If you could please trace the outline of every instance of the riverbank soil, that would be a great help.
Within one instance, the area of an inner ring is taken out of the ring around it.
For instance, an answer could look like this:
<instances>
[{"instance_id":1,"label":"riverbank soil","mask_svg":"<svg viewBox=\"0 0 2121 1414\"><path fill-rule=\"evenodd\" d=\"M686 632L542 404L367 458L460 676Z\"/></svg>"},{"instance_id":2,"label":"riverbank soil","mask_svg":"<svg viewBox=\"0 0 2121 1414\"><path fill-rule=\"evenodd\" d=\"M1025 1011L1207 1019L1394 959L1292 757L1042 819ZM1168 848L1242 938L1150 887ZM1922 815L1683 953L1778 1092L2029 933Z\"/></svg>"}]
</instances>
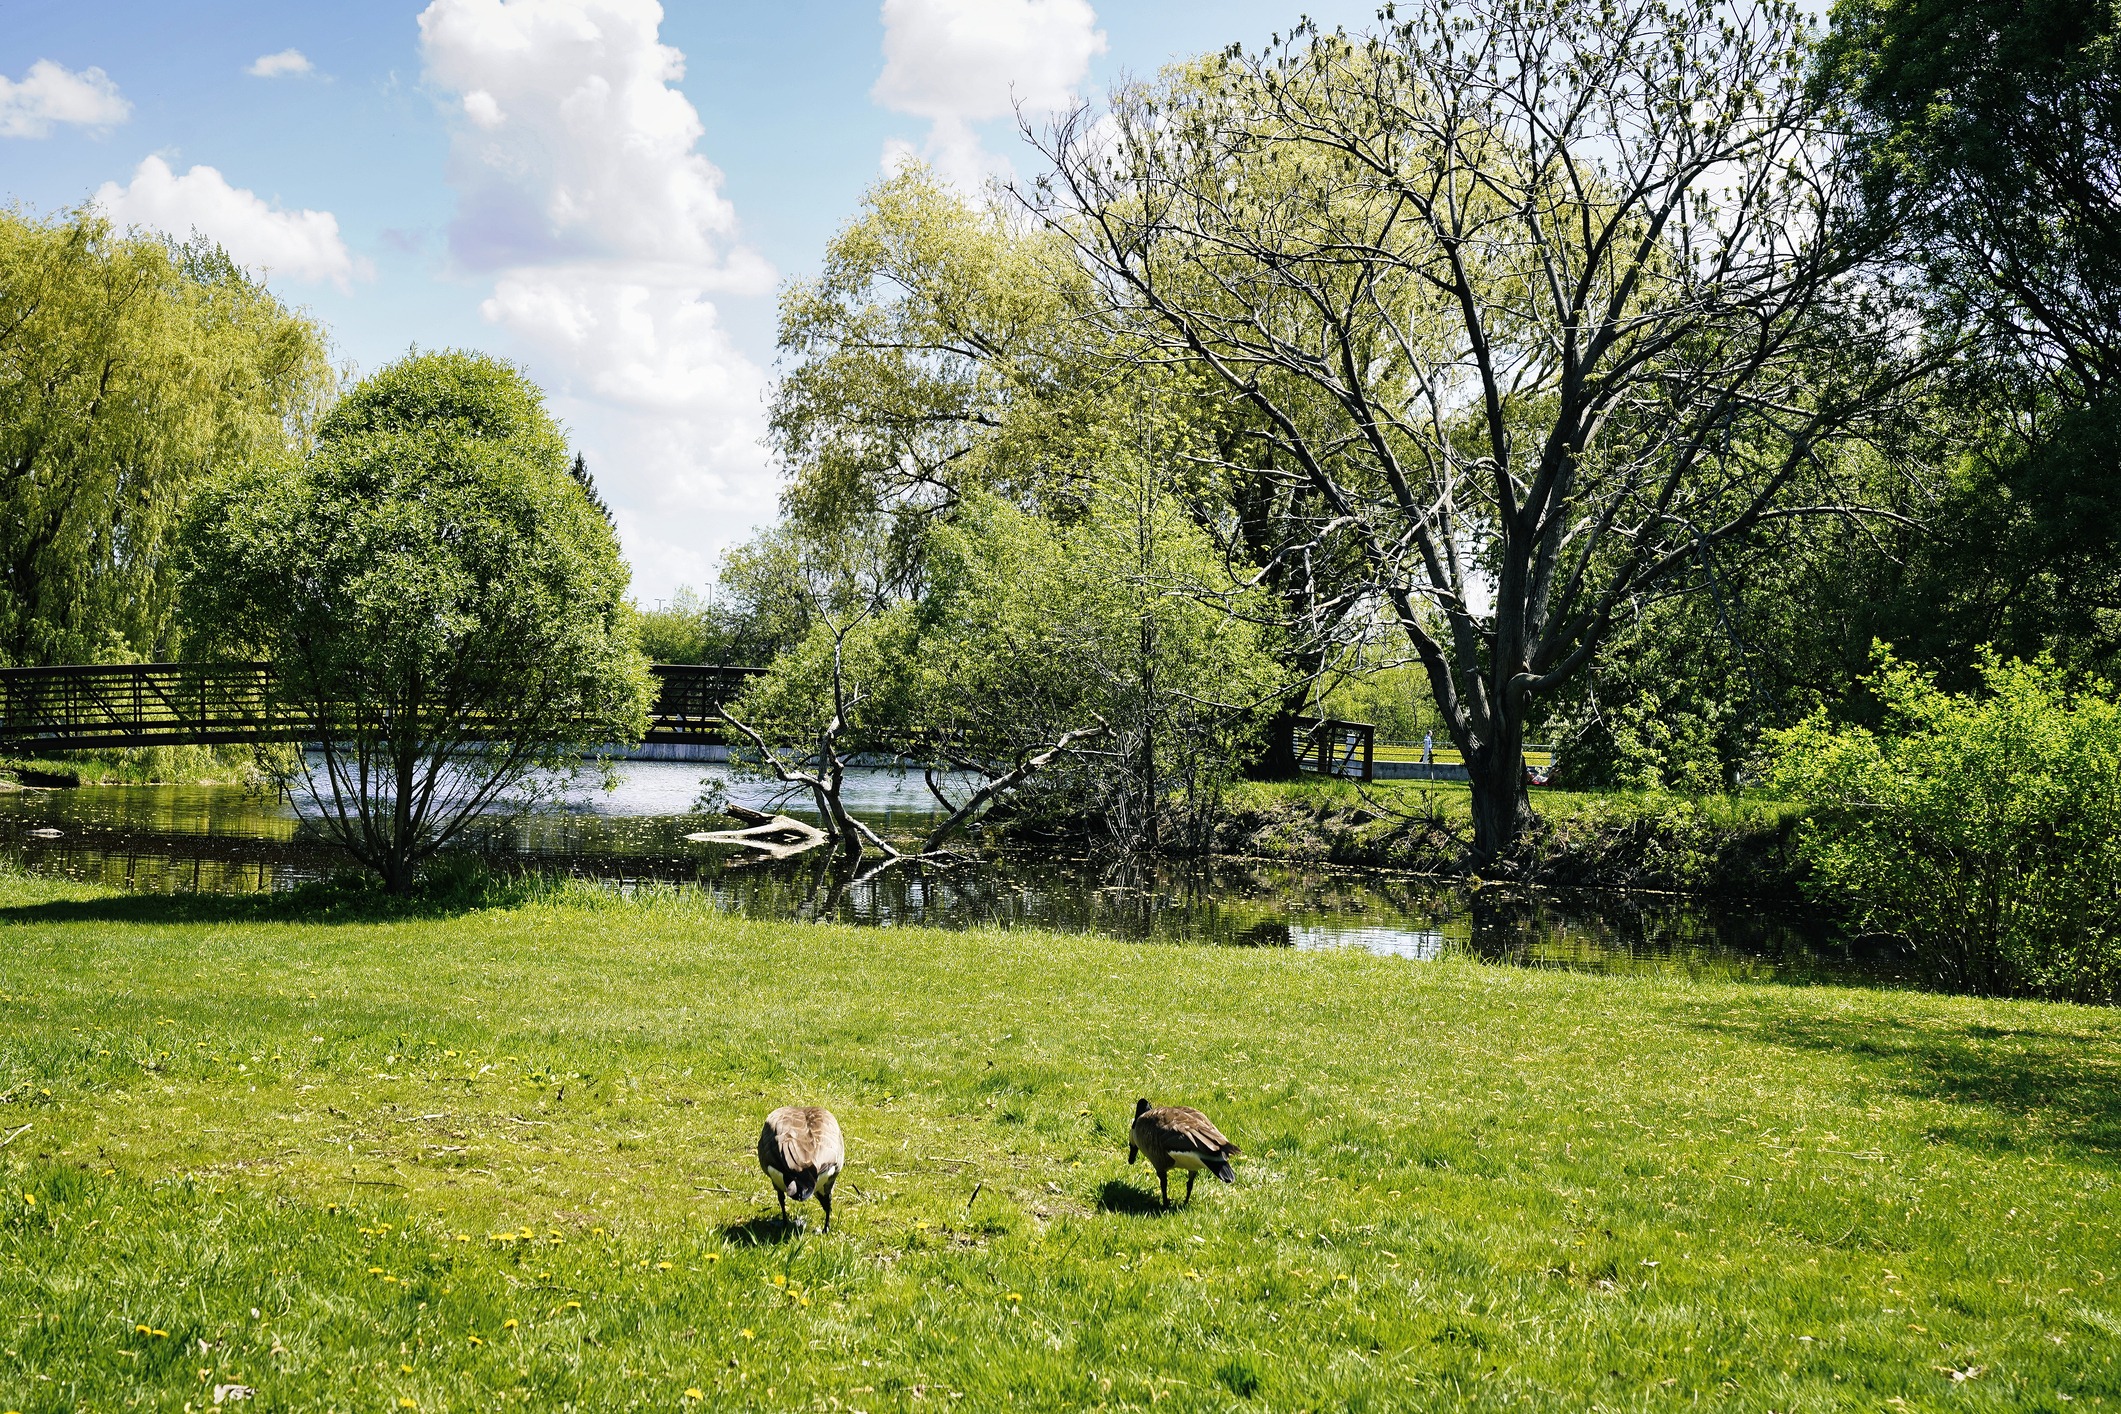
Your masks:
<instances>
[{"instance_id":1,"label":"riverbank soil","mask_svg":"<svg viewBox=\"0 0 2121 1414\"><path fill-rule=\"evenodd\" d=\"M1229 791L1214 836L1219 853L1442 874L1480 873L1483 877L1552 887L1659 891L1785 902L1800 898L1804 873L1792 840L1804 808L1787 802L1747 797L1538 790L1532 796L1538 823L1516 852L1507 859L1477 862L1470 857L1472 825L1469 789L1462 783L1392 781L1362 785L1322 777L1285 782L1246 782Z\"/></svg>"},{"instance_id":2,"label":"riverbank soil","mask_svg":"<svg viewBox=\"0 0 2121 1414\"><path fill-rule=\"evenodd\" d=\"M20 878L0 880L0 1397L6 1409L199 1408L239 1384L265 1409L790 1408L2073 1410L2121 1407L2121 1014L1896 992L1605 977L1336 953L1151 946L1069 935L794 926L723 919L677 897L621 902L566 894L510 908L373 917L359 906L128 897ZM751 1152L764 1113L787 1101L831 1106L851 1152L830 1235L784 1228ZM1198 1104L1243 1148L1235 1187L1204 1183L1188 1208L1159 1212L1153 1177L1124 1158L1134 1099Z\"/></svg>"}]
</instances>

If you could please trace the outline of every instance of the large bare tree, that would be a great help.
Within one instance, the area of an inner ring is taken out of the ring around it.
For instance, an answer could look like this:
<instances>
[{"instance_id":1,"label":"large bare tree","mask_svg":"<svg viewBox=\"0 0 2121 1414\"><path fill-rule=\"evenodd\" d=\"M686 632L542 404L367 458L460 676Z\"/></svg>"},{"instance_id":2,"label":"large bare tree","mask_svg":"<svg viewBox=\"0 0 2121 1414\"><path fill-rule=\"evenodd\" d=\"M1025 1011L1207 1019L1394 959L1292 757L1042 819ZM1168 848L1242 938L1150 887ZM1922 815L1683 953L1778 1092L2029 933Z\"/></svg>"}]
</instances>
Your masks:
<instances>
[{"instance_id":1,"label":"large bare tree","mask_svg":"<svg viewBox=\"0 0 2121 1414\"><path fill-rule=\"evenodd\" d=\"M1789 4L1644 0L1427 0L1359 38L1304 29L1257 54L1234 49L1156 84L1120 89L1105 116L1082 111L1035 135L1052 168L1025 200L1071 239L1102 283L1111 315L1176 359L1209 369L1265 445L1227 469L1305 488L1320 544L1357 545L1375 594L1417 655L1472 775L1476 852L1489 859L1510 849L1532 821L1520 754L1536 704L1588 665L1620 615L1647 599L1687 589L1711 549L1779 517L1864 513L1832 480L1833 449L1873 425L1920 367L1898 301L1865 273L1888 234L1857 224L1833 113L1806 82L1807 24Z\"/></svg>"}]
</instances>

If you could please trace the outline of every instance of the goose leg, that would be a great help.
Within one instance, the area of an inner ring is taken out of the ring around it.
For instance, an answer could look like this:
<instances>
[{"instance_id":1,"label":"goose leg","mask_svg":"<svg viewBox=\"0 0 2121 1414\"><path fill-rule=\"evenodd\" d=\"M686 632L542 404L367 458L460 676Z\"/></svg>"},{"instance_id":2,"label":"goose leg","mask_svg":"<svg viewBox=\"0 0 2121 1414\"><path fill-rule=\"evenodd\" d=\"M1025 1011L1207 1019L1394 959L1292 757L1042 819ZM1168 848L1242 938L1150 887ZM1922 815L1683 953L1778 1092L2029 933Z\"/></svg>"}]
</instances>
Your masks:
<instances>
[{"instance_id":1,"label":"goose leg","mask_svg":"<svg viewBox=\"0 0 2121 1414\"><path fill-rule=\"evenodd\" d=\"M832 1202L830 1189L828 1187L820 1190L818 1194L818 1200L823 1211L823 1233L829 1234L832 1217Z\"/></svg>"},{"instance_id":2,"label":"goose leg","mask_svg":"<svg viewBox=\"0 0 2121 1414\"><path fill-rule=\"evenodd\" d=\"M789 1217L785 1193L778 1193L781 1218L784 1224L789 1221Z\"/></svg>"},{"instance_id":3,"label":"goose leg","mask_svg":"<svg viewBox=\"0 0 2121 1414\"><path fill-rule=\"evenodd\" d=\"M1162 1207L1168 1208L1171 1202L1168 1190L1168 1169L1158 1171L1161 1192Z\"/></svg>"},{"instance_id":4,"label":"goose leg","mask_svg":"<svg viewBox=\"0 0 2121 1414\"><path fill-rule=\"evenodd\" d=\"M1197 1176L1194 1170L1187 1170L1185 1197L1185 1204L1189 1206L1193 1194L1193 1188Z\"/></svg>"}]
</instances>

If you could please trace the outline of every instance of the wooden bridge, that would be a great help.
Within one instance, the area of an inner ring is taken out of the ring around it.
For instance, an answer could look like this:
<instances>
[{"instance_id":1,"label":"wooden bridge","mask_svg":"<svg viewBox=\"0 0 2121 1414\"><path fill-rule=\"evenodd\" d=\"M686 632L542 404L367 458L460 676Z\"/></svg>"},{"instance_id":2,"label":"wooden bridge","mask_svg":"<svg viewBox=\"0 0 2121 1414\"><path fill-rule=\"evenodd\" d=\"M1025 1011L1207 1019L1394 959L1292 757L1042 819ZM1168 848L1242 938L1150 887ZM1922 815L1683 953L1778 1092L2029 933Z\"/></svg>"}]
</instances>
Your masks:
<instances>
[{"instance_id":1,"label":"wooden bridge","mask_svg":"<svg viewBox=\"0 0 2121 1414\"><path fill-rule=\"evenodd\" d=\"M80 749L305 741L319 736L314 719L281 696L270 663L206 664L160 663L0 668L0 749L23 754ZM724 741L716 708L735 697L758 670L718 666L655 664L658 687L646 742L713 745Z\"/></svg>"}]
</instances>

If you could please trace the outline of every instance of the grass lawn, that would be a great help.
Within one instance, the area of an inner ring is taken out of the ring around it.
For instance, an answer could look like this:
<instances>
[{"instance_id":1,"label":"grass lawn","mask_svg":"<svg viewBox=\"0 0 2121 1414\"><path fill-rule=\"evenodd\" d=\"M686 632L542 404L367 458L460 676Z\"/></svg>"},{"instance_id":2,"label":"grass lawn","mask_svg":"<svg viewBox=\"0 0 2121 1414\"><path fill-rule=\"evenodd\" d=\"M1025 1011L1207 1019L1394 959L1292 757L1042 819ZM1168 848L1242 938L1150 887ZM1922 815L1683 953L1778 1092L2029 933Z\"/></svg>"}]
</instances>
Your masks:
<instances>
[{"instance_id":1,"label":"grass lawn","mask_svg":"<svg viewBox=\"0 0 2121 1414\"><path fill-rule=\"evenodd\" d=\"M718 918L680 900L548 902L396 920L217 901L124 898L15 878L0 893L0 1410L210 1409L216 1385L254 1386L259 1409L723 1408L932 1411L1013 1408L2008 1410L2121 1407L2121 1015L2088 1009L1864 991L1581 976L1342 954L1149 946L1053 935L781 926ZM751 1151L764 1112L792 1099L831 1105L851 1148L832 1234L783 1231ZM1200 1104L1246 1149L1236 1187L1203 1186L1189 1210L1158 1213L1148 1170L1123 1163L1135 1097Z\"/></svg>"}]
</instances>

